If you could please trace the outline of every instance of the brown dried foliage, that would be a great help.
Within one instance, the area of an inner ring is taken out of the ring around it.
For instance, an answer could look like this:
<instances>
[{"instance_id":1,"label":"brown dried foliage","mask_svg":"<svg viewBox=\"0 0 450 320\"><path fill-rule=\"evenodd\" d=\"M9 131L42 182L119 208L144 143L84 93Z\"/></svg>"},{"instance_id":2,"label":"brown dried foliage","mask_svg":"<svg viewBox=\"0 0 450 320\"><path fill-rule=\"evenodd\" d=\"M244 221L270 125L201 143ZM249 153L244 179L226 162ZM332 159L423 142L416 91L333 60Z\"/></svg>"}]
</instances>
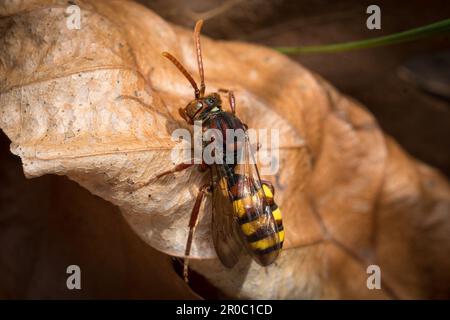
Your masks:
<instances>
[{"instance_id":1,"label":"brown dried foliage","mask_svg":"<svg viewBox=\"0 0 450 320\"><path fill-rule=\"evenodd\" d=\"M447 181L437 172L413 159L380 130L374 118L357 102L342 95L318 76L270 49L243 43L213 41L204 37L202 41L207 91L225 88L235 90L238 116L252 128L277 128L281 131L280 172L272 180L276 188L276 199L283 211L286 234L286 247L277 263L264 270L257 265L244 262L231 270L225 270L216 260L210 233L210 203L206 201L193 246L194 268L223 292L232 297L268 298L441 298L450 296L450 190ZM175 143L170 136L173 129L186 126L176 111L192 98L192 89L180 73L160 55L164 50L177 56L194 75L197 68L191 31L172 26L150 11L130 1L79 1L82 15L80 31L66 28L66 1L10 1L0 9L0 126L12 142L10 150L21 158L26 176L30 178L48 174L66 175L94 194L118 206L133 229L147 244L170 255L183 256L189 216L198 188L208 177L194 169L172 175L146 184L154 176L173 167L170 155ZM366 268L372 264L380 265L382 272L382 290L368 290ZM161 277L175 277L174 273L164 273ZM188 290L177 284L175 290Z\"/></svg>"}]
</instances>

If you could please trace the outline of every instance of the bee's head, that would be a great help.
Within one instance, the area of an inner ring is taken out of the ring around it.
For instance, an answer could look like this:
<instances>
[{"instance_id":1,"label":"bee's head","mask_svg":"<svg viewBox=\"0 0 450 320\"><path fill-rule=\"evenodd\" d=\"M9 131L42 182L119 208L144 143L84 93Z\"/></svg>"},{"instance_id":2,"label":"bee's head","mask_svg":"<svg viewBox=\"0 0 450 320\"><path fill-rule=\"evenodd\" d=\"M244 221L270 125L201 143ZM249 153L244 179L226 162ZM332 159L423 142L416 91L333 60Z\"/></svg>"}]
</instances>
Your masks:
<instances>
[{"instance_id":1,"label":"bee's head","mask_svg":"<svg viewBox=\"0 0 450 320\"><path fill-rule=\"evenodd\" d=\"M184 109L181 109L181 114L186 121L192 124L195 120L203 118L206 114L212 111L221 109L221 99L219 93L212 93L204 97L192 100Z\"/></svg>"},{"instance_id":2,"label":"bee's head","mask_svg":"<svg viewBox=\"0 0 450 320\"><path fill-rule=\"evenodd\" d=\"M196 48L197 60L200 78L200 88L198 88L197 84L191 75L181 63L173 56L167 52L163 52L163 56L170 60L180 71L190 83L194 90L195 99L190 102L186 107L179 109L181 115L188 123L192 123L196 120L203 119L206 114L212 111L219 110L221 109L221 99L218 93L212 93L205 96L205 83L200 41L200 33L203 22L203 20L198 20L195 26L194 35Z\"/></svg>"}]
</instances>

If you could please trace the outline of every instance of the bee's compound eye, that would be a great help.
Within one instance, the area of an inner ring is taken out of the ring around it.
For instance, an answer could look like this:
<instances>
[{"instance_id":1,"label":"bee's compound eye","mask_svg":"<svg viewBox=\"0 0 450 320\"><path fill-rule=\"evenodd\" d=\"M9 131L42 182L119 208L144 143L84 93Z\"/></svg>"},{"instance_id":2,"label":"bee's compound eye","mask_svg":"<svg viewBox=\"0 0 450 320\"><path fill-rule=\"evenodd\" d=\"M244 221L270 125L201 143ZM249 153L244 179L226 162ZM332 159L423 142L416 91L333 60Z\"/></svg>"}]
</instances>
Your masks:
<instances>
[{"instance_id":1,"label":"bee's compound eye","mask_svg":"<svg viewBox=\"0 0 450 320\"><path fill-rule=\"evenodd\" d=\"M216 101L212 98L210 97L206 99L206 104L207 102L208 106L213 106L215 102Z\"/></svg>"}]
</instances>

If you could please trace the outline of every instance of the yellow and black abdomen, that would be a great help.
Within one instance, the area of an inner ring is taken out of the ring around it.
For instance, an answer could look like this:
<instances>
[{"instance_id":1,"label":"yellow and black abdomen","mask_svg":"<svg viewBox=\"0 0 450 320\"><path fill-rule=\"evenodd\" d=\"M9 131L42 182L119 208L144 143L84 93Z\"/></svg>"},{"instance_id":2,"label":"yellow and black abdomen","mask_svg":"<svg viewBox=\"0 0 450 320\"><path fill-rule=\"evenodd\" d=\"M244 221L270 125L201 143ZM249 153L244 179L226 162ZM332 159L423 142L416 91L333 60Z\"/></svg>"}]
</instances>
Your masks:
<instances>
[{"instance_id":1,"label":"yellow and black abdomen","mask_svg":"<svg viewBox=\"0 0 450 320\"><path fill-rule=\"evenodd\" d=\"M270 187L263 183L260 188L249 191L241 197L236 196L240 191L231 189L233 197L233 205L234 211L237 216L239 225L243 238L256 261L261 265L266 266L272 263L277 257L282 247L284 239L284 231L282 221L281 212L274 200L274 196ZM241 186L241 182L236 184Z\"/></svg>"},{"instance_id":2,"label":"yellow and black abdomen","mask_svg":"<svg viewBox=\"0 0 450 320\"><path fill-rule=\"evenodd\" d=\"M233 206L233 212L239 226L240 236L245 244L248 251L259 264L266 266L274 262L282 248L284 237L284 232L280 210L275 203L273 191L267 184L261 183L256 162L252 161L254 151L252 149L248 135L228 138L227 129L246 131L246 126L233 114L225 112L217 112L209 119L208 128L219 129L224 138L222 154L224 155L223 164L217 166L220 175L224 180L228 194ZM228 152L234 150L233 154Z\"/></svg>"}]
</instances>

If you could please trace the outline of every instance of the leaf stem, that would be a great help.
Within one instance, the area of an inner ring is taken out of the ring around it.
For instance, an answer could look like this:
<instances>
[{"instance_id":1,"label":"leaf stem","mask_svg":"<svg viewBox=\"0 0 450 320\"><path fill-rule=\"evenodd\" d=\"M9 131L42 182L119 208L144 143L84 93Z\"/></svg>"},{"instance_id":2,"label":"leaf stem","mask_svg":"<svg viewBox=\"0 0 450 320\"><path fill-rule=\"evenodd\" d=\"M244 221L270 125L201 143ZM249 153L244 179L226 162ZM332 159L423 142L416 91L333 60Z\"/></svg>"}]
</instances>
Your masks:
<instances>
[{"instance_id":1,"label":"leaf stem","mask_svg":"<svg viewBox=\"0 0 450 320\"><path fill-rule=\"evenodd\" d=\"M274 49L282 53L289 54L316 53L330 53L375 47L391 45L433 36L438 34L445 33L450 31L450 19L446 19L428 25L385 36L362 40L343 43L338 43L326 45L295 47L275 47Z\"/></svg>"}]
</instances>

